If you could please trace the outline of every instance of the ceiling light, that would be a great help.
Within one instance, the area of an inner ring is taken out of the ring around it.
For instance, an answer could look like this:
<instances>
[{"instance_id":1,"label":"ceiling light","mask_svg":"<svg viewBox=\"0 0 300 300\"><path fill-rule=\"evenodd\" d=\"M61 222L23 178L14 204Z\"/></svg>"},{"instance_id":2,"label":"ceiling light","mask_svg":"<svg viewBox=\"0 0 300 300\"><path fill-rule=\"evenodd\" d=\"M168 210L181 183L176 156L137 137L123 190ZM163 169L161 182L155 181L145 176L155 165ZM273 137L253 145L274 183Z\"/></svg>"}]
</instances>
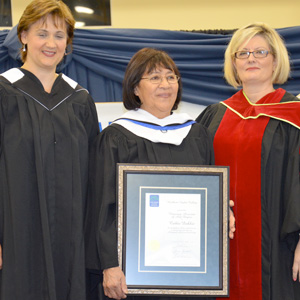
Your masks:
<instances>
[{"instance_id":1,"label":"ceiling light","mask_svg":"<svg viewBox=\"0 0 300 300\"><path fill-rule=\"evenodd\" d=\"M75 11L79 13L92 14L94 13L94 10L90 8L81 6L75 6Z\"/></svg>"},{"instance_id":2,"label":"ceiling light","mask_svg":"<svg viewBox=\"0 0 300 300\"><path fill-rule=\"evenodd\" d=\"M75 28L81 27L85 26L85 22L76 22L75 24Z\"/></svg>"}]
</instances>

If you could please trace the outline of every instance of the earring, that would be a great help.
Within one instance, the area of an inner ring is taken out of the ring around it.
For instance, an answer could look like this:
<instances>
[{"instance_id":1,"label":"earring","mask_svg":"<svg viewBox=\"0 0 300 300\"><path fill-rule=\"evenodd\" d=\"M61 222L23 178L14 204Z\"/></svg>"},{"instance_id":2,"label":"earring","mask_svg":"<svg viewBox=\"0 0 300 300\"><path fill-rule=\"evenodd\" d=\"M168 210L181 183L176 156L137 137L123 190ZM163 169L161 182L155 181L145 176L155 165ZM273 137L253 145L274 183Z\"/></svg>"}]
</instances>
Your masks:
<instances>
[{"instance_id":1,"label":"earring","mask_svg":"<svg viewBox=\"0 0 300 300\"><path fill-rule=\"evenodd\" d=\"M22 51L25 52L26 52L26 44L24 44L23 47Z\"/></svg>"},{"instance_id":2,"label":"earring","mask_svg":"<svg viewBox=\"0 0 300 300\"><path fill-rule=\"evenodd\" d=\"M65 49L65 54L64 52L65 56L66 56L70 54L71 53L70 49L71 50L68 44L67 47Z\"/></svg>"}]
</instances>

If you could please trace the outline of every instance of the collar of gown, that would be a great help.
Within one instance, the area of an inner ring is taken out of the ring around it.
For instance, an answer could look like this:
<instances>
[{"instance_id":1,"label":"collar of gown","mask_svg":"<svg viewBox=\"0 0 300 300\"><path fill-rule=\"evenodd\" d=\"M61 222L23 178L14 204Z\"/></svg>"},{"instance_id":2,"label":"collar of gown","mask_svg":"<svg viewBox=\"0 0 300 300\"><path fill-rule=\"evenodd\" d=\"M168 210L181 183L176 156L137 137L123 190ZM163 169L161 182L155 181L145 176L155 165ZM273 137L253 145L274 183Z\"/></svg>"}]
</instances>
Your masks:
<instances>
[{"instance_id":1,"label":"collar of gown","mask_svg":"<svg viewBox=\"0 0 300 300\"><path fill-rule=\"evenodd\" d=\"M155 143L163 143L167 144L180 145L184 139L188 134L192 126L195 122L188 114L184 113L176 114L178 113L173 113L165 118L161 119L154 116L146 111L142 109L137 109L135 110L131 110L127 112L113 122L113 124L117 124L120 125L139 137L144 138Z\"/></svg>"}]
</instances>

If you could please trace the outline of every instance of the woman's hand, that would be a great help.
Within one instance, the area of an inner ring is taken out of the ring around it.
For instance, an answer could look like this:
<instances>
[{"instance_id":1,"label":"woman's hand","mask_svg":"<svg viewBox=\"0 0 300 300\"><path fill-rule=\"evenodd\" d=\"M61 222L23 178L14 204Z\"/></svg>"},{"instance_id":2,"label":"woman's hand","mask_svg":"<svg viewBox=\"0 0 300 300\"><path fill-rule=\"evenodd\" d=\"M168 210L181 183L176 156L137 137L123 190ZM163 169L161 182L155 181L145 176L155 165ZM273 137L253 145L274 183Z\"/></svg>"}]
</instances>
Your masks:
<instances>
[{"instance_id":1,"label":"woman's hand","mask_svg":"<svg viewBox=\"0 0 300 300\"><path fill-rule=\"evenodd\" d=\"M230 204L229 221L229 238L232 239L234 238L234 233L236 229L235 226L235 219L234 214L231 208L232 207L234 206L234 201L232 200L230 200L230 201L229 205Z\"/></svg>"},{"instance_id":2,"label":"woman's hand","mask_svg":"<svg viewBox=\"0 0 300 300\"><path fill-rule=\"evenodd\" d=\"M296 248L294 255L294 260L293 264L292 271L293 280L296 281L298 276L299 283L300 281L300 238L299 236L299 240L297 245Z\"/></svg>"},{"instance_id":3,"label":"woman's hand","mask_svg":"<svg viewBox=\"0 0 300 300\"><path fill-rule=\"evenodd\" d=\"M127 292L127 288L125 276L120 267L115 267L113 268L109 268L104 270L103 273L103 285L104 293L107 297L119 300L127 297L126 295L128 291Z\"/></svg>"}]
</instances>

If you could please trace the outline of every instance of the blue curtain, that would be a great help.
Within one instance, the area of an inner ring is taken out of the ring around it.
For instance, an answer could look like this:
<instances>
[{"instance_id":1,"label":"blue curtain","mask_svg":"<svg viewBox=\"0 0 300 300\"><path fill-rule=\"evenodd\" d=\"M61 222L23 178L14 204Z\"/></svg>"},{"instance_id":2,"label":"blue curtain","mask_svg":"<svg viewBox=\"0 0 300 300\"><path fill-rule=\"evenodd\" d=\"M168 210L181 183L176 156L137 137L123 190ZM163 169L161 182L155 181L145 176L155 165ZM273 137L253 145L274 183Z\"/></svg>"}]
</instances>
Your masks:
<instances>
[{"instance_id":1,"label":"blue curtain","mask_svg":"<svg viewBox=\"0 0 300 300\"><path fill-rule=\"evenodd\" d=\"M96 30L76 29L74 38L72 54L68 55L59 67L59 71L63 72L88 90L96 102L105 102L122 101L122 81L125 69L130 59L136 51L144 47L153 47L167 51L176 63L180 71L183 83L183 101L204 105L216 103L229 97L237 91L226 83L223 77L223 67L224 51L232 35L159 30L127 29L100 29ZM290 55L292 67L291 79L283 87L288 91L296 95L300 93L300 26L278 29L279 34L284 38ZM0 31L0 73L12 67L21 65L19 56L20 44L17 39L16 26L10 31Z\"/></svg>"}]
</instances>

